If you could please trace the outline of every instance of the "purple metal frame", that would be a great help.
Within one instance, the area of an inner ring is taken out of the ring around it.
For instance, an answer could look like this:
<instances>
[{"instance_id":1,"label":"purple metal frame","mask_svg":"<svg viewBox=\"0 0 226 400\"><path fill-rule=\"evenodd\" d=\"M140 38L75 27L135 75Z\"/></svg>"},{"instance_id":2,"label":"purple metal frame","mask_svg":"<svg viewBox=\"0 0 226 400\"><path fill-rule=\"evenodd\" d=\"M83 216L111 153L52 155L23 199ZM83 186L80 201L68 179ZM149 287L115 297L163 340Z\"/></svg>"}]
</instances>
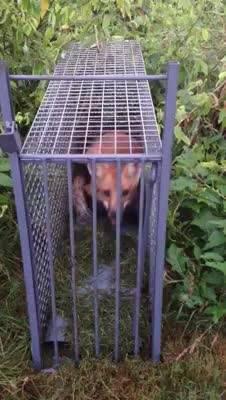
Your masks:
<instances>
[{"instance_id":1,"label":"purple metal frame","mask_svg":"<svg viewBox=\"0 0 226 400\"><path fill-rule=\"evenodd\" d=\"M154 75L136 74L132 75L128 74L126 76L122 74L116 74L118 75L111 74L106 75L83 75L71 76L63 75L65 76L45 75L9 75L9 79L17 81L18 80L29 80L62 81L98 81L100 80L109 81L113 80L118 81L123 81L128 80L132 81L153 80L151 81L160 80L167 80L167 75L165 74Z\"/></svg>"},{"instance_id":2,"label":"purple metal frame","mask_svg":"<svg viewBox=\"0 0 226 400\"><path fill-rule=\"evenodd\" d=\"M59 363L59 355L56 320L56 309L52 247L51 243L50 206L48 182L48 165L54 162L65 164L67 173L70 246L72 299L74 357L75 362L79 363L79 337L76 292L77 292L73 209L72 200L72 162L78 162L91 161L92 168L93 236L93 276L96 283L98 269L97 256L97 218L96 214L97 208L96 183L95 175L96 163L101 161L116 162L117 166L117 189L116 242L115 294L114 358L117 362L120 357L120 251L121 244L120 207L121 186L120 188L121 162L138 159L142 166L139 215L138 242L135 300L134 309L134 353L136 357L139 353L139 325L142 281L146 251L148 246L150 262L149 287L151 304L150 309L152 313L150 332L152 343L150 350L152 361L160 361L163 284L163 278L165 251L166 226L171 164L171 155L176 105L177 82L179 65L176 61L168 63L167 73L159 75L95 75L64 76L44 75L9 75L5 62L0 62L0 102L5 132L0 139L0 146L9 153L13 180L19 230L20 234L29 321L31 337L31 348L34 367L39 369L43 367L39 311L39 304L36 291L36 279L34 271L34 258L32 252L32 243L26 206L22 168L22 163L38 163L42 165L44 173L43 177L46 209L51 301L53 327L54 361L56 367ZM165 121L162 142L162 155L132 155L110 156L102 155L85 157L71 154L20 154L20 148L11 99L9 80L17 80L139 80L166 80ZM100 356L99 313L98 294L96 284L93 295L95 356ZM145 177L144 164L152 162L152 168L149 175ZM149 221L150 211L151 209L151 227ZM145 197L146 201L143 207Z\"/></svg>"},{"instance_id":3,"label":"purple metal frame","mask_svg":"<svg viewBox=\"0 0 226 400\"><path fill-rule=\"evenodd\" d=\"M163 283L164 263L165 253L166 227L168 207L168 200L170 184L171 163L174 125L175 121L177 86L177 80L179 65L175 62L168 63L166 95L165 104L165 110L164 129L162 141L162 158L161 163L159 166L160 169L158 187L158 209L156 243L156 249L155 262L153 274L152 301L152 357L153 361L160 361L161 343L161 330L163 291Z\"/></svg>"},{"instance_id":4,"label":"purple metal frame","mask_svg":"<svg viewBox=\"0 0 226 400\"><path fill-rule=\"evenodd\" d=\"M20 234L21 245L26 293L29 322L31 337L31 349L34 367L38 369L42 368L42 360L40 334L37 300L36 296L35 281L33 267L32 247L29 229L29 225L25 201L23 177L19 155L20 148L18 147L17 151L10 152L9 155L11 167L11 171L13 182L14 193L16 205L18 225ZM5 135L11 135L13 125L15 121L11 98L9 78L7 67L5 63L1 61L0 64L0 103L2 116L4 125Z\"/></svg>"}]
</instances>

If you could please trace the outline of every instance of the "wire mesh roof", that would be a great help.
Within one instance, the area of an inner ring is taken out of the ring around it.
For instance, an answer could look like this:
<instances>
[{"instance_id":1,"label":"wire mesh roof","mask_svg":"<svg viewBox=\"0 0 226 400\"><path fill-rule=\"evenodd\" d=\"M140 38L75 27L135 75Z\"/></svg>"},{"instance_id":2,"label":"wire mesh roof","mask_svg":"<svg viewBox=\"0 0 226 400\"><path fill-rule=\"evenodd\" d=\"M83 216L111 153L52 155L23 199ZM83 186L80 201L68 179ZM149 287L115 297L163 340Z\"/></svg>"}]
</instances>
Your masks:
<instances>
[{"instance_id":1,"label":"wire mesh roof","mask_svg":"<svg viewBox=\"0 0 226 400\"><path fill-rule=\"evenodd\" d=\"M37 154L86 154L91 144L98 143L99 153L105 152L109 154L117 154L117 132L128 135L128 139L124 145L126 154L138 153L143 154L161 154L161 142L156 121L155 113L148 81L98 80L79 80L77 81L51 81L48 87L22 149L22 153ZM58 76L73 75L145 74L145 68L140 46L136 41L113 41L102 45L101 50L96 47L86 47L81 44L73 43L63 52L54 72ZM101 149L103 141L105 150Z\"/></svg>"}]
</instances>

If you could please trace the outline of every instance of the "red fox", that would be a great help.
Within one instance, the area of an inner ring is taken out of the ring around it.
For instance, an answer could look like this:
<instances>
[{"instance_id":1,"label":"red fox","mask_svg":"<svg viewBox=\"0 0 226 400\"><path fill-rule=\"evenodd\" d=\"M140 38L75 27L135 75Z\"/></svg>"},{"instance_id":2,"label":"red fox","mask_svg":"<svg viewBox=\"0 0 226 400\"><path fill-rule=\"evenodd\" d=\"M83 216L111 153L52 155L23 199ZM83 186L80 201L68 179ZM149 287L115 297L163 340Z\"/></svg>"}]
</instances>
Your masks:
<instances>
[{"instance_id":1,"label":"red fox","mask_svg":"<svg viewBox=\"0 0 226 400\"><path fill-rule=\"evenodd\" d=\"M97 201L103 205L112 224L115 225L116 221L117 199L117 171L115 163L98 162L96 165L96 183ZM121 217L127 206L133 202L136 197L141 172L141 168L138 162L123 162L121 168ZM118 131L116 137L114 132L109 131L103 135L101 139L94 141L87 151L87 154L130 154L130 146L129 137L126 133ZM89 163L87 166L90 176L88 180L83 176L77 176L74 180L73 186L74 190L74 204L78 214L82 217L88 216L88 212L86 199L87 195L91 197L91 183L92 169ZM141 145L133 139L132 148L132 153L142 153Z\"/></svg>"}]
</instances>

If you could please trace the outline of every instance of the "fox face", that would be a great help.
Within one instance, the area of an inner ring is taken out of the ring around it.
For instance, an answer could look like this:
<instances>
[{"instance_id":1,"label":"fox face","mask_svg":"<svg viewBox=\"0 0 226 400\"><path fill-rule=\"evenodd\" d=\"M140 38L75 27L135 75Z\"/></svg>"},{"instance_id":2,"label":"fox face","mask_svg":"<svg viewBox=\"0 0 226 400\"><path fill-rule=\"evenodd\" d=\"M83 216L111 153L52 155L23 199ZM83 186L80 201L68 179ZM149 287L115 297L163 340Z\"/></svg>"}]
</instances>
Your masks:
<instances>
[{"instance_id":1,"label":"fox face","mask_svg":"<svg viewBox=\"0 0 226 400\"><path fill-rule=\"evenodd\" d=\"M104 206L107 212L109 219L114 226L116 222L116 215L118 199L117 190L117 169L114 163L99 162L101 163L96 163L96 182L97 198ZM140 178L141 170L139 163L135 162L129 162L127 163L122 163L121 170L121 217L124 209L131 203L136 193ZM89 148L87 153L92 154L129 154L131 147L131 142L130 144L128 135L122 132L117 132L116 136L114 132L109 132L102 136L101 144L99 140L95 142ZM140 144L133 142L133 146L132 153L137 153L141 152ZM88 163L88 169L91 176L92 174L91 167Z\"/></svg>"},{"instance_id":2,"label":"fox face","mask_svg":"<svg viewBox=\"0 0 226 400\"><path fill-rule=\"evenodd\" d=\"M115 165L111 164L102 163L98 163L96 166L96 176L97 198L104 206L107 212L108 216L113 226L116 222L116 214L118 201L117 186L117 170ZM121 169L121 217L124 209L131 203L133 199L136 192L140 177L141 170L139 165L136 163L128 163L123 165ZM90 173L92 173L90 167L88 167Z\"/></svg>"}]
</instances>

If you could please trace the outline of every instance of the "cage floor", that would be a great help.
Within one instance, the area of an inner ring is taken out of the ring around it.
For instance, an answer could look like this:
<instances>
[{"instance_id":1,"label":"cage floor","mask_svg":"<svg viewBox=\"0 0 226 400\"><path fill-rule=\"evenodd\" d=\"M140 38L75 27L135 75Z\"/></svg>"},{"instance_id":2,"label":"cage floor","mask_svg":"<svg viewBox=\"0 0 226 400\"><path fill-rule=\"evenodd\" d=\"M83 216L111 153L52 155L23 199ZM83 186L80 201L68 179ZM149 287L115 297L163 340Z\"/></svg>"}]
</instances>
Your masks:
<instances>
[{"instance_id":1,"label":"cage floor","mask_svg":"<svg viewBox=\"0 0 226 400\"><path fill-rule=\"evenodd\" d=\"M85 291L86 284L92 274L92 246L89 228L80 233L80 237L76 244L78 264L77 265L77 302L79 333L79 341L81 357L94 357L94 321L93 292L89 290ZM121 257L121 295L120 318L120 346L121 350L120 355L125 356L133 353L134 347L133 322L135 294L132 289L136 286L136 240L135 236L125 235L122 240ZM61 350L62 356L73 354L72 347L73 343L72 322L72 313L71 280L70 275L69 260L67 252L67 242L64 243L65 253L57 261L55 270L56 284L56 301L58 314L69 322L66 332L65 340L66 346ZM109 290L104 290L103 287L98 289L99 319L100 351L102 356L107 356L112 357L114 348L114 332L115 310L114 285L111 294ZM103 268L113 273L113 281L115 272L114 267L114 260L115 244L113 234L105 231L102 225L97 232L98 238L98 259L99 271ZM149 324L148 317L148 296L143 293L142 297L140 315L140 352L147 355L147 351L148 345L147 341Z\"/></svg>"},{"instance_id":2,"label":"cage floor","mask_svg":"<svg viewBox=\"0 0 226 400\"><path fill-rule=\"evenodd\" d=\"M161 156L161 142L157 125L156 118L148 81L110 80L92 80L86 81L51 81L48 87L28 135L22 149L23 154L86 154L88 148L94 142L98 142L100 154L102 149L102 144L105 133L112 131L112 136L108 139L109 153L117 154L117 133L122 132L128 135L128 143L125 154L133 154L136 147L136 153ZM54 72L54 75L112 75L145 74L145 68L140 45L134 41L113 41L102 46L100 50L94 47L90 48L79 44L73 43L63 52Z\"/></svg>"}]
</instances>

